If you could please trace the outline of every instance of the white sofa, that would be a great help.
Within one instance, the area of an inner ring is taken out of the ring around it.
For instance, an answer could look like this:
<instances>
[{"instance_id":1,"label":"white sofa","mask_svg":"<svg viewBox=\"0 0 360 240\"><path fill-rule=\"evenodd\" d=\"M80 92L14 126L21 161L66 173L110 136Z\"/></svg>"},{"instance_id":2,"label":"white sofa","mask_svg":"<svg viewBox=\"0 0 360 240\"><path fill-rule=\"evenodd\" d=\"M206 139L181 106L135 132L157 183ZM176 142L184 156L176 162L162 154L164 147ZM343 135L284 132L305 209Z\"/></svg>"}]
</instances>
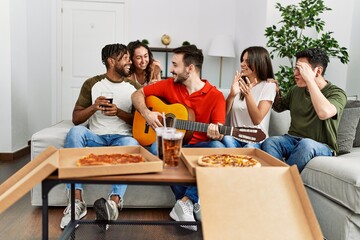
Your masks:
<instances>
[{"instance_id":1,"label":"white sofa","mask_svg":"<svg viewBox=\"0 0 360 240\"><path fill-rule=\"evenodd\" d=\"M350 153L334 157L318 157L311 160L304 169L301 175L314 209L324 235L329 240L339 240L360 239L360 147L354 147ZM129 186L124 198L124 203L125 207L172 207L175 202L174 196L168 186ZM62 121L62 122L33 134L31 141L31 155L32 159L45 149L47 146L52 145L59 149L63 147L65 137L69 129L73 124L69 121ZM290 119L288 112L278 113L272 112L270 123L270 135L280 135L288 131ZM66 190L64 185L58 185L49 193L49 206L66 206L67 202ZM98 198L106 195L110 190L110 186L102 187L94 185L87 185L85 188L85 200L89 206ZM33 189L31 199L32 205L38 206L42 204L41 191L40 184Z\"/></svg>"}]
</instances>

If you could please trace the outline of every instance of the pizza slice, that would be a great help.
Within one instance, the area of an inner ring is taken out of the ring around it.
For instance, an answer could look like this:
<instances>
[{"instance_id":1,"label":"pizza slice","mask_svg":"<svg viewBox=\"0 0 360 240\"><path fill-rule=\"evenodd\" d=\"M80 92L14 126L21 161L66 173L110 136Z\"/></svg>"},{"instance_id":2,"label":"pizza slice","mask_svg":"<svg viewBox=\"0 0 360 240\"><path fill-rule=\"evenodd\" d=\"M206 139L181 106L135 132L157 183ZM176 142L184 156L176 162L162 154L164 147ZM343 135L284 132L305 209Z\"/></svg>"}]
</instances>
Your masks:
<instances>
[{"instance_id":1,"label":"pizza slice","mask_svg":"<svg viewBox=\"0 0 360 240\"><path fill-rule=\"evenodd\" d=\"M260 162L253 158L253 157L245 155L229 154L214 154L210 155L204 155L199 157L198 159L198 163L200 166L207 167L259 167L261 166Z\"/></svg>"},{"instance_id":2,"label":"pizza slice","mask_svg":"<svg viewBox=\"0 0 360 240\"><path fill-rule=\"evenodd\" d=\"M136 163L145 162L145 158L139 154L92 154L92 153L88 155L81 158L77 160L77 166L88 166L107 165L115 165L131 163Z\"/></svg>"}]
</instances>

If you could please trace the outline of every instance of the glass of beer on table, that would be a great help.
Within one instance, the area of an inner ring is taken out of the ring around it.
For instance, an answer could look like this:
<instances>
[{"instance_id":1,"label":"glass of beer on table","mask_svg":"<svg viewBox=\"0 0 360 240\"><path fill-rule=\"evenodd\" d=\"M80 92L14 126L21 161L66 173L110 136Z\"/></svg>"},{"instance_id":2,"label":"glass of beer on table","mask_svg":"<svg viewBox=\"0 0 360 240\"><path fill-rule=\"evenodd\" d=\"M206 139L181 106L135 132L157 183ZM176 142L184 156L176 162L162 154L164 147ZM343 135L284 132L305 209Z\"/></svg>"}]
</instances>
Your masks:
<instances>
[{"instance_id":1,"label":"glass of beer on table","mask_svg":"<svg viewBox=\"0 0 360 240\"><path fill-rule=\"evenodd\" d=\"M163 143L162 138L162 134L167 133L175 133L176 131L176 129L175 128L167 127L157 127L155 130L157 138L157 155L162 161L163 159L163 154L162 145Z\"/></svg>"},{"instance_id":2,"label":"glass of beer on table","mask_svg":"<svg viewBox=\"0 0 360 240\"><path fill-rule=\"evenodd\" d=\"M166 132L162 134L162 140L163 156L164 168L169 168L178 167L180 161L181 153L182 142L184 134L185 133L178 131L174 131L176 132Z\"/></svg>"}]
</instances>

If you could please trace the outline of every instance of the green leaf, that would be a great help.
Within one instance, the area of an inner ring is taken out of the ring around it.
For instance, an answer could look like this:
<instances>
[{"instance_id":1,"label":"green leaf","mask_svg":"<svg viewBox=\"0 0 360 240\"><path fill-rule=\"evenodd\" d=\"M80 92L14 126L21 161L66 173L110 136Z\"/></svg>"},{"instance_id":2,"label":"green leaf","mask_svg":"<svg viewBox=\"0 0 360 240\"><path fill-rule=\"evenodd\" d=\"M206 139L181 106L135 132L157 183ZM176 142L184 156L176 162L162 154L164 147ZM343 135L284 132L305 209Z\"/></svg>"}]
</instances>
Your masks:
<instances>
[{"instance_id":1,"label":"green leaf","mask_svg":"<svg viewBox=\"0 0 360 240\"><path fill-rule=\"evenodd\" d=\"M341 63L345 64L349 62L349 56L346 47L341 47L336 39L332 37L332 31L324 32L325 21L321 19L320 15L326 11L330 11L333 9L326 7L323 0L302 0L297 4L292 4L284 6L279 3L275 3L275 8L279 10L282 19L275 25L265 28L265 36L267 39L267 47L271 48L270 55L273 60L275 56L288 59L289 65L281 65L275 75L279 83L280 88L285 94L289 88L295 84L293 74L293 70L296 53L307 48L317 47L326 50L329 57L333 57L339 59ZM310 29L314 29L319 35L315 38L304 34L304 32L311 32Z\"/></svg>"}]
</instances>

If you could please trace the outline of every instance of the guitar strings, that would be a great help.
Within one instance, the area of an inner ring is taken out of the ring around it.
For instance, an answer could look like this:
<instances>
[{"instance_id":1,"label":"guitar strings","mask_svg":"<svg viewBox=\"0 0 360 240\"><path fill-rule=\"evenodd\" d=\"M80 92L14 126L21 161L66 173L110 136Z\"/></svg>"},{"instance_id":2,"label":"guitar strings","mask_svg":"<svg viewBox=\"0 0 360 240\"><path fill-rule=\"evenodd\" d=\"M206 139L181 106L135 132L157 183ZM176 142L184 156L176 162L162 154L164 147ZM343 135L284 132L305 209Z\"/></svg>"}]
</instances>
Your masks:
<instances>
[{"instance_id":1,"label":"guitar strings","mask_svg":"<svg viewBox=\"0 0 360 240\"><path fill-rule=\"evenodd\" d=\"M166 113L162 112L163 122L165 129L167 126L166 125L166 121L165 114Z\"/></svg>"}]
</instances>

